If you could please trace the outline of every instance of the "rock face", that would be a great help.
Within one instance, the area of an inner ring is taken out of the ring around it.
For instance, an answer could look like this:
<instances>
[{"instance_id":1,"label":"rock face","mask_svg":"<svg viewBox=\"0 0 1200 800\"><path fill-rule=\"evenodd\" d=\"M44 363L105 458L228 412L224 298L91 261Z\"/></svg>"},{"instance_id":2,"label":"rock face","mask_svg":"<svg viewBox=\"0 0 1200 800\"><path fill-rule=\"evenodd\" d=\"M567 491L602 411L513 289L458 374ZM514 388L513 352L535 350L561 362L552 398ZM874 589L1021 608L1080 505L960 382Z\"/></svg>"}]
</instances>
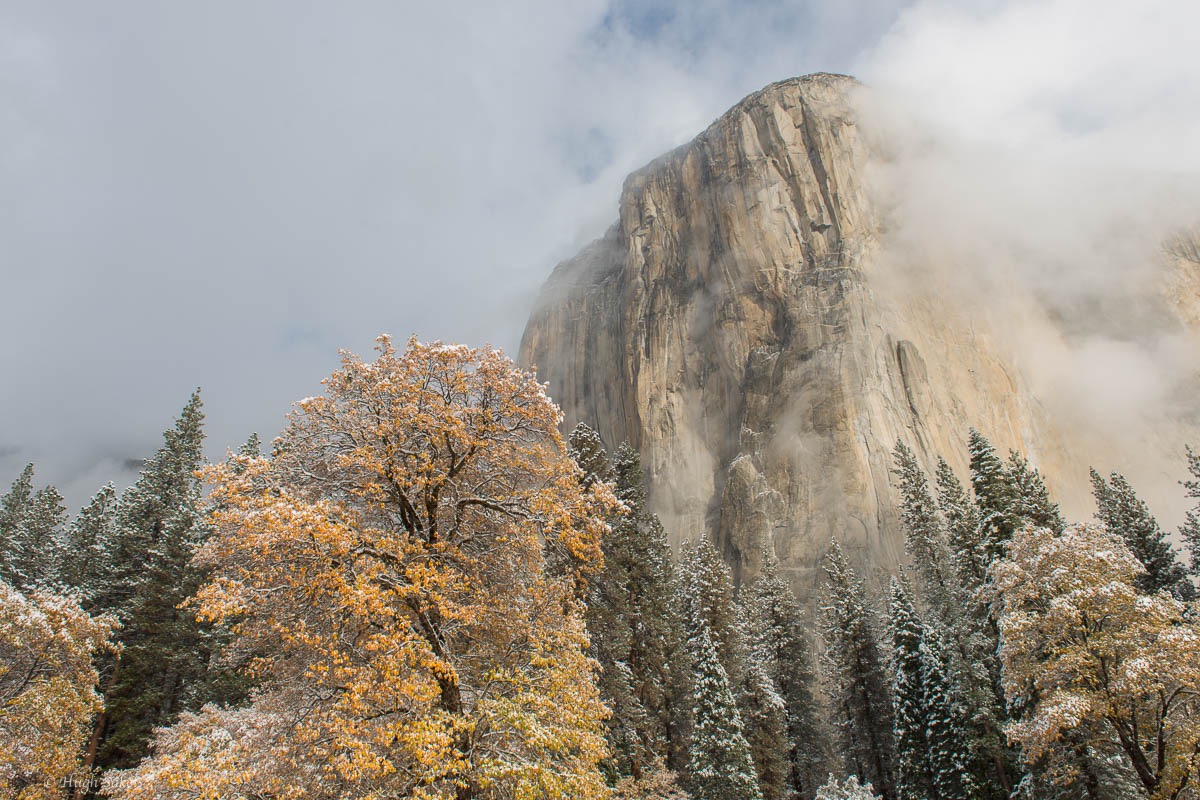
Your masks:
<instances>
[{"instance_id":1,"label":"rock face","mask_svg":"<svg viewBox=\"0 0 1200 800\"><path fill-rule=\"evenodd\" d=\"M860 563L889 567L904 558L890 475L892 445L901 438L932 468L939 453L965 478L965 441L971 425L985 433L1001 452L1019 448L1052 478L1069 473L1075 483L1050 483L1067 510L1086 506L1086 467L1065 454L1060 436L986 333L934 296L897 291L881 257L881 218L861 180L871 154L850 102L859 85L849 77L822 74L776 83L742 101L691 142L628 177L620 200L619 221L600 239L554 271L525 330L521 362L534 365L565 413L567 427L586 421L612 446L626 440L642 451L653 505L674 541L709 535L743 580L755 572L763 545L771 545L799 591L809 596L830 538L840 539Z\"/></svg>"}]
</instances>

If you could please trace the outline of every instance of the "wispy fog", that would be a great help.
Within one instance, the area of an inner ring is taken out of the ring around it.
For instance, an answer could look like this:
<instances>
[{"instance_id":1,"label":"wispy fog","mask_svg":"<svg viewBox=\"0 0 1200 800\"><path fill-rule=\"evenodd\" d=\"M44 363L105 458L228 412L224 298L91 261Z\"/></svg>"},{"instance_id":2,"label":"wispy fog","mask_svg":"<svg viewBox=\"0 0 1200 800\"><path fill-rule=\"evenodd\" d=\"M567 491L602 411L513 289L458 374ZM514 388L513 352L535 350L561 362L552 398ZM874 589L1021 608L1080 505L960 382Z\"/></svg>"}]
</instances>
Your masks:
<instances>
[{"instance_id":1,"label":"wispy fog","mask_svg":"<svg viewBox=\"0 0 1200 800\"><path fill-rule=\"evenodd\" d=\"M615 217L621 180L635 167L689 138L743 95L781 77L819 69L845 69L892 24L899 2L605 2L410 3L158 2L53 3L17 1L0 6L0 342L0 485L30 459L78 505L106 478L128 479L125 460L147 455L193 388L203 386L214 457L258 429L269 440L293 400L314 393L342 346L365 352L379 332L515 347L537 288L556 262L602 232Z\"/></svg>"},{"instance_id":2,"label":"wispy fog","mask_svg":"<svg viewBox=\"0 0 1200 800\"><path fill-rule=\"evenodd\" d=\"M890 160L871 175L872 186L890 211L885 249L897 285L941 294L966 316L981 319L1008 351L1051 416L1067 423L1076 449L1102 471L1123 470L1171 522L1182 516L1183 441L1200 435L1200 337L1182 323L1170 298L1190 291L1193 304L1200 299L1200 282L1181 271L1168 243L1200 220L1200 6L1180 2L1050 2L964 4L928 2L909 8L858 69L871 88L863 94L864 118Z\"/></svg>"},{"instance_id":3,"label":"wispy fog","mask_svg":"<svg viewBox=\"0 0 1200 800\"><path fill-rule=\"evenodd\" d=\"M314 393L342 346L365 352L379 332L515 347L536 290L555 263L602 233L615 217L620 184L627 172L691 137L742 96L773 80L813 71L854 72L876 89L865 123L887 131L892 163L870 178L893 206L890 239L897 271L919 265L956 296L1001 319L1033 294L1047 313L1011 326L1010 344L1048 403L1077 408L1080 420L1124 422L1120 436L1137 439L1130 415L1195 413L1196 344L1154 308L1155 253L1169 230L1200 220L1200 6L1182 2L817 2L645 2L602 0L461 5L373 3L303 5L278 1L179 4L14 2L0 8L0 334L0 485L31 459L78 504L106 479L129 480L129 460L147 455L194 386L204 387L214 457L256 430L270 439L292 400Z\"/></svg>"}]
</instances>

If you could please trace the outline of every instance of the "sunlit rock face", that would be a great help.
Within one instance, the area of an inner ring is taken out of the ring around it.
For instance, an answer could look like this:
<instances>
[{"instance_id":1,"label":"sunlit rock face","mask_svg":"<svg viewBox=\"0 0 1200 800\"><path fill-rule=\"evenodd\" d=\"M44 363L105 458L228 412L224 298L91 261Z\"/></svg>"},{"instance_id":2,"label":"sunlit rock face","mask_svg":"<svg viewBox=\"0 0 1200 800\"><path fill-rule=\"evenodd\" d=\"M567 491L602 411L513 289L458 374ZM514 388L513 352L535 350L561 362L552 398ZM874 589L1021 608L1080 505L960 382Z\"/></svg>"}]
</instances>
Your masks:
<instances>
[{"instance_id":1,"label":"sunlit rock face","mask_svg":"<svg viewBox=\"0 0 1200 800\"><path fill-rule=\"evenodd\" d=\"M836 537L861 566L889 568L903 560L903 538L894 508L890 453L898 437L910 445L931 471L940 453L966 479L965 443L969 426L983 431L1002 453L1018 448L1047 473L1053 490L1068 512L1087 517L1086 460L1073 452L986 327L935 291L912 291L890 269L883 250L885 214L866 187L873 150L853 111L858 84L846 76L819 74L773 84L738 104L692 141L628 177L620 199L619 219L603 237L554 270L527 325L521 348L522 363L534 365L564 412L567 430L582 421L596 428L610 447L627 440L642 452L654 507L674 542L706 536L720 546L740 581L755 574L764 545L772 547L798 590L811 598L827 544Z\"/></svg>"}]
</instances>

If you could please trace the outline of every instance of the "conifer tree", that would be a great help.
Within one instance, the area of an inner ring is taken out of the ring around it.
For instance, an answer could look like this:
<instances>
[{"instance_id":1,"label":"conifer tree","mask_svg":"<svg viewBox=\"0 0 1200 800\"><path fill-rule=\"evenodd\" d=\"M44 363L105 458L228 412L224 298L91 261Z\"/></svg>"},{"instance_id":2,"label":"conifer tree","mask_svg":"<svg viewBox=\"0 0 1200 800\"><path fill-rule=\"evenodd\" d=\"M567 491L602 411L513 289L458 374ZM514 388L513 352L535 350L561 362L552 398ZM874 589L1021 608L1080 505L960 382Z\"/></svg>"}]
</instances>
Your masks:
<instances>
[{"instance_id":1,"label":"conifer tree","mask_svg":"<svg viewBox=\"0 0 1200 800\"><path fill-rule=\"evenodd\" d=\"M826 560L827 585L823 604L822 632L825 640L827 665L838 747L846 762L847 770L872 784L886 800L897 800L894 776L893 718L889 681L879 646L879 627L867 600L863 582L849 566L839 545L834 541Z\"/></svg>"},{"instance_id":2,"label":"conifer tree","mask_svg":"<svg viewBox=\"0 0 1200 800\"><path fill-rule=\"evenodd\" d=\"M1090 473L1094 496L1098 508L1097 517L1107 531L1122 538L1133 554L1145 568L1145 572L1137 578L1136 584L1141 591L1148 594L1166 591L1184 601L1194 598L1195 590L1182 564L1177 561L1176 554L1145 503L1137 496L1132 487L1122 475L1113 472L1107 481L1093 468Z\"/></svg>"},{"instance_id":3,"label":"conifer tree","mask_svg":"<svg viewBox=\"0 0 1200 800\"><path fill-rule=\"evenodd\" d=\"M1051 500L1048 490L1039 471L1032 467L1026 458L1015 451L1011 451L1007 467L1008 480L1012 487L1014 496L1013 517L1017 526L1029 525L1061 532L1065 526L1058 505Z\"/></svg>"},{"instance_id":4,"label":"conifer tree","mask_svg":"<svg viewBox=\"0 0 1200 800\"><path fill-rule=\"evenodd\" d=\"M929 709L925 706L924 673L921 648L925 637L925 628L908 592L899 581L893 578L890 588L890 616L889 625L892 642L892 689L895 729L896 761L896 787L900 800L942 800L934 791L934 782L929 758L928 725Z\"/></svg>"},{"instance_id":5,"label":"conifer tree","mask_svg":"<svg viewBox=\"0 0 1200 800\"><path fill-rule=\"evenodd\" d=\"M688 647L692 662L693 724L689 753L689 789L694 800L762 800L748 743L744 735L740 716L715 644L706 625L702 620L689 639Z\"/></svg>"},{"instance_id":6,"label":"conifer tree","mask_svg":"<svg viewBox=\"0 0 1200 800\"><path fill-rule=\"evenodd\" d=\"M901 496L899 510L905 533L906 549L919 576L923 599L944 620L951 619L956 612L955 591L958 579L953 571L946 534L925 475L917 462L915 454L903 442L898 440L894 452L894 473L897 477Z\"/></svg>"},{"instance_id":7,"label":"conifer tree","mask_svg":"<svg viewBox=\"0 0 1200 800\"><path fill-rule=\"evenodd\" d=\"M751 649L754 655L764 665L782 701L787 734L786 741L790 797L811 797L821 783L825 764L822 743L824 739L818 726L818 708L815 696L815 675L805 622L799 605L789 586L778 574L778 561L770 550L764 550L761 573L751 587L747 613Z\"/></svg>"},{"instance_id":8,"label":"conifer tree","mask_svg":"<svg viewBox=\"0 0 1200 800\"><path fill-rule=\"evenodd\" d=\"M1180 530L1181 537L1188 546L1191 552L1190 568L1193 575L1200 575L1200 502L1198 502L1196 508L1188 512L1185 521ZM1188 497L1200 500L1200 454L1188 447L1186 451L1189 471L1191 478L1182 482L1184 486Z\"/></svg>"},{"instance_id":9,"label":"conifer tree","mask_svg":"<svg viewBox=\"0 0 1200 800\"><path fill-rule=\"evenodd\" d=\"M977 508L947 462L939 457L936 478L938 493L938 506L946 522L951 559L959 582L967 597L971 596L983 586L988 566L988 561L980 516Z\"/></svg>"},{"instance_id":10,"label":"conifer tree","mask_svg":"<svg viewBox=\"0 0 1200 800\"><path fill-rule=\"evenodd\" d=\"M1006 701L1002 688L1000 664L997 655L999 631L992 609L987 583L989 569L994 553L984 521L988 514L972 499L945 460L940 458L936 475L939 508L947 524L950 552L958 587L955 599L959 607L955 617L946 621L945 639L954 644L951 665L954 684L963 695L967 716L968 749L974 755L976 783L984 797L1008 798L1017 769L1017 755L1008 745L1002 729L1007 718ZM980 470L989 473L994 481L1003 482L1003 472L988 443L974 431L973 442L979 454ZM988 480L983 493L1002 498L1007 495L1004 486L991 486ZM1000 518L995 514L990 514L993 522Z\"/></svg>"},{"instance_id":11,"label":"conifer tree","mask_svg":"<svg viewBox=\"0 0 1200 800\"><path fill-rule=\"evenodd\" d=\"M862 785L857 776L852 775L844 781L839 780L831 774L825 784L821 785L813 800L881 800L870 784Z\"/></svg>"},{"instance_id":12,"label":"conifer tree","mask_svg":"<svg viewBox=\"0 0 1200 800\"><path fill-rule=\"evenodd\" d=\"M60 565L62 528L66 520L66 513L61 494L52 486L33 490L34 464L26 466L13 484L9 492L0 499L0 578L19 589L52 586L56 581Z\"/></svg>"},{"instance_id":13,"label":"conifer tree","mask_svg":"<svg viewBox=\"0 0 1200 800\"><path fill-rule=\"evenodd\" d=\"M235 456L239 459L253 460L262 456L260 439L257 433L251 433L247 439L238 449Z\"/></svg>"},{"instance_id":14,"label":"conifer tree","mask_svg":"<svg viewBox=\"0 0 1200 800\"><path fill-rule=\"evenodd\" d=\"M200 586L202 575L189 563L206 530L200 523L200 486L196 473L203 463L203 410L198 390L192 395L174 425L164 433L164 444L146 463L137 481L121 495L115 510L115 527L110 550L111 566L106 582L94 593L97 608L116 615L123 625L119 638L124 650L104 682L105 714L98 723L102 730L96 763L103 767L130 767L144 755L153 729L171 722L181 711L200 706L211 695L206 685L211 642L192 611L178 607Z\"/></svg>"},{"instance_id":15,"label":"conifer tree","mask_svg":"<svg viewBox=\"0 0 1200 800\"><path fill-rule=\"evenodd\" d=\"M673 752L683 753L680 686L673 672L682 650L682 622L674 596L674 576L664 530L657 518L647 510L640 456L627 445L618 449L611 464L593 431L581 425L572 434L570 451L585 475L581 484L589 488L597 482L615 478L615 492L627 510L609 520L610 531L603 541L604 567L592 581L587 617L592 656L600 663L600 692L613 711L606 728L611 753L609 765L615 778L626 776L637 782L645 780L655 764L665 761Z\"/></svg>"},{"instance_id":16,"label":"conifer tree","mask_svg":"<svg viewBox=\"0 0 1200 800\"><path fill-rule=\"evenodd\" d=\"M920 658L923 708L925 709L929 770L932 779L931 796L945 800L966 800L980 796L974 774L977 770L971 752L976 736L972 732L970 713L961 699L961 689L953 678L956 672L943 638L934 624L925 629L921 644Z\"/></svg>"},{"instance_id":17,"label":"conifer tree","mask_svg":"<svg viewBox=\"0 0 1200 800\"><path fill-rule=\"evenodd\" d=\"M108 582L111 569L111 556L116 536L116 509L118 497L113 484L109 483L99 489L68 527L64 547L64 558L61 571L61 579L65 585L72 588L78 594L85 609L92 610L96 607L95 600L103 591Z\"/></svg>"},{"instance_id":18,"label":"conifer tree","mask_svg":"<svg viewBox=\"0 0 1200 800\"><path fill-rule=\"evenodd\" d=\"M770 675L765 662L752 648L746 652L743 685L738 688L736 700L750 752L758 787L764 800L783 800L790 795L790 769L786 710L784 701Z\"/></svg>"},{"instance_id":19,"label":"conifer tree","mask_svg":"<svg viewBox=\"0 0 1200 800\"><path fill-rule=\"evenodd\" d=\"M737 602L729 568L713 546L703 540L697 544L685 543L680 564L680 577L687 608L686 626L691 636L704 624L712 637L740 714L756 773L763 780L759 787L768 800L783 796L788 782L789 771L786 749L780 747L786 740L787 725L784 705L764 660L756 658L752 650L743 604Z\"/></svg>"},{"instance_id":20,"label":"conifer tree","mask_svg":"<svg viewBox=\"0 0 1200 800\"><path fill-rule=\"evenodd\" d=\"M608 456L598 433L584 423L579 423L568 436L568 453L584 475L582 483L588 488L596 481L612 481L612 466L609 461ZM638 480L640 486L641 480L640 476Z\"/></svg>"},{"instance_id":21,"label":"conifer tree","mask_svg":"<svg viewBox=\"0 0 1200 800\"><path fill-rule=\"evenodd\" d=\"M988 562L1003 555L1005 544L1019 524L1015 517L1017 498L1004 463L996 453L990 442L975 428L969 430L969 462L974 500L979 510L983 542Z\"/></svg>"},{"instance_id":22,"label":"conifer tree","mask_svg":"<svg viewBox=\"0 0 1200 800\"><path fill-rule=\"evenodd\" d=\"M1060 532L1065 526L1057 505L1051 499L1042 477L1021 454L1011 451L1007 464L1000 459L990 442L974 429L970 429L969 448L972 489L980 513L985 545L989 562L1004 555L1006 544L1016 530L1027 524Z\"/></svg>"},{"instance_id":23,"label":"conifer tree","mask_svg":"<svg viewBox=\"0 0 1200 800\"><path fill-rule=\"evenodd\" d=\"M681 550L678 572L682 595L685 599L686 624L689 636L697 630L701 622L706 624L717 648L718 655L732 686L738 686L742 683L744 643L738 640L743 633L739 626L739 612L729 568L713 545L704 539L697 542L685 542Z\"/></svg>"}]
</instances>

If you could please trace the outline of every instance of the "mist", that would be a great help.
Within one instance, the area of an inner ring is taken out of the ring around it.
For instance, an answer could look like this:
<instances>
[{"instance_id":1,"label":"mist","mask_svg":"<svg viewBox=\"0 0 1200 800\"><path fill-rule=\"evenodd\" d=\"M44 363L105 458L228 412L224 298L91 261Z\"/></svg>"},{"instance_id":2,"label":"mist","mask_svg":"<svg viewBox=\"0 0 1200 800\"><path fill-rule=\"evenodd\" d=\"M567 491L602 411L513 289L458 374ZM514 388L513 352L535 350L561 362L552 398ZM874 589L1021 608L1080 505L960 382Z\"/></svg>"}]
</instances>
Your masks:
<instances>
[{"instance_id":1,"label":"mist","mask_svg":"<svg viewBox=\"0 0 1200 800\"><path fill-rule=\"evenodd\" d=\"M1054 413L1068 412L1090 439L1112 436L1101 471L1120 468L1169 520L1179 512L1182 442L1175 438L1139 467L1141 436L1177 437L1157 420L1197 420L1195 332L1162 312L1166 238L1200 220L1200 61L1200 10L1182 2L917 2L862 0L847 3L595 0L566 4L528 0L467 10L381 3L305 8L281 0L177 6L127 0L102 5L9 2L0 14L0 230L4 247L0 409L0 486L29 461L77 507L107 479L127 484L194 388L203 388L212 459L256 431L270 442L293 400L316 393L342 347L365 354L378 333L496 345L513 353L539 285L557 263L603 233L616 217L620 185L629 172L695 135L738 99L770 82L813 71L852 72L872 89L862 113L887 158L869 178L887 208L889 259L900 281L931 281L971 315L989 316L1035 391Z\"/></svg>"},{"instance_id":2,"label":"mist","mask_svg":"<svg viewBox=\"0 0 1200 800\"><path fill-rule=\"evenodd\" d=\"M4 285L0 359L0 484L5 487L27 461L37 462L39 482L56 482L76 508L107 479L127 484L196 386L204 390L210 458L219 458L255 430L269 443L293 400L320 392L319 381L337 365L338 347L366 354L379 333L500 346L513 354L537 289L556 263L599 234L615 219L620 186L627 172L690 138L739 98L780 77L823 68L845 68L890 26L900 2L869 0L837 5L775 1L670 3L593 0L567 4L534 0L457 7L376 2L315 6L268 0L180 5L120 0L106 4L14 2L0 10L0 268Z\"/></svg>"},{"instance_id":3,"label":"mist","mask_svg":"<svg viewBox=\"0 0 1200 800\"><path fill-rule=\"evenodd\" d=\"M857 66L867 86L859 106L881 157L868 181L884 211L886 277L895 289L943 297L948 308L978 324L1008 356L1049 416L1070 433L1065 444L1102 472L1123 471L1169 526L1179 523L1188 504L1177 482L1185 475L1184 442L1200 443L1200 330L1180 304L1200 299L1200 265L1181 257L1200 217L1200 67L1194 55L1200 43L1200 8L1168 2L1102 4L1055 0L1039 3L919 4L905 10L887 36Z\"/></svg>"}]
</instances>

